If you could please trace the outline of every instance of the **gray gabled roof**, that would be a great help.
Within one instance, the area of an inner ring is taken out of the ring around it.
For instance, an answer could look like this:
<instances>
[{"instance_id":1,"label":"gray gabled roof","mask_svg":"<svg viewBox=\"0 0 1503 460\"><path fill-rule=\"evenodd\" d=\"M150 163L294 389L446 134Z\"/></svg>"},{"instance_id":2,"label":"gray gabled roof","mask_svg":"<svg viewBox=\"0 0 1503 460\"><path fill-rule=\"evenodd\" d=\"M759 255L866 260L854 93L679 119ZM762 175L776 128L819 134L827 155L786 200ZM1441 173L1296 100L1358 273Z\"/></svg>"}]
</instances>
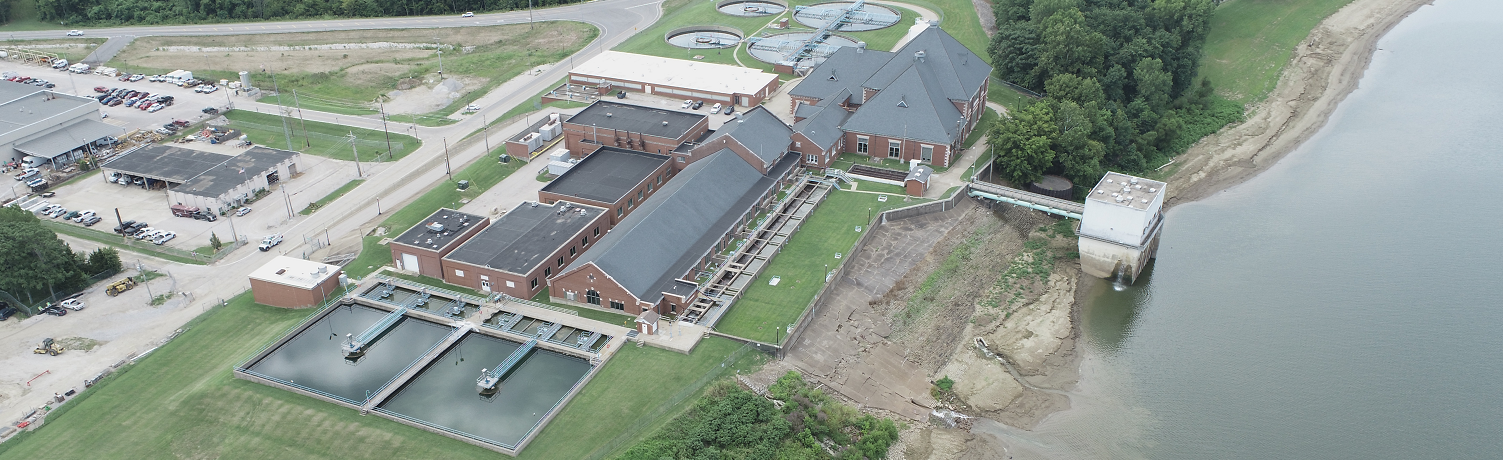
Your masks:
<instances>
[{"instance_id":1,"label":"gray gabled roof","mask_svg":"<svg viewBox=\"0 0 1503 460\"><path fill-rule=\"evenodd\" d=\"M787 152L793 130L762 105L741 113L738 117L729 120L718 129L704 144L709 145L727 136L744 146L764 162L761 169L767 169Z\"/></svg>"},{"instance_id":2,"label":"gray gabled roof","mask_svg":"<svg viewBox=\"0 0 1503 460\"><path fill-rule=\"evenodd\" d=\"M843 130L948 145L953 143L959 135L964 118L949 99L940 94L939 89L924 85L924 69L920 67L911 67L859 109L843 124Z\"/></svg>"},{"instance_id":3,"label":"gray gabled roof","mask_svg":"<svg viewBox=\"0 0 1503 460\"><path fill-rule=\"evenodd\" d=\"M14 148L26 154L50 159L106 137L120 135L125 131L121 128L91 119L86 119L56 130L44 133L29 140L18 142Z\"/></svg>"},{"instance_id":4,"label":"gray gabled roof","mask_svg":"<svg viewBox=\"0 0 1503 460\"><path fill-rule=\"evenodd\" d=\"M858 100L862 93L861 86L879 69L893 59L894 53L867 49L858 53L856 47L842 47L813 69L788 93L792 96L798 96L812 98L823 98L840 89L848 89Z\"/></svg>"},{"instance_id":5,"label":"gray gabled roof","mask_svg":"<svg viewBox=\"0 0 1503 460\"><path fill-rule=\"evenodd\" d=\"M218 198L247 182L250 177L267 174L281 164L299 156L299 152L264 147L257 145L240 154L228 159L221 164L207 169L173 189L173 191L210 198Z\"/></svg>"},{"instance_id":6,"label":"gray gabled roof","mask_svg":"<svg viewBox=\"0 0 1503 460\"><path fill-rule=\"evenodd\" d=\"M661 300L665 291L679 292L682 286L678 281L762 195L776 183L776 175L764 176L729 149L724 149L689 165L617 225L562 272L567 273L591 262L639 299L654 303Z\"/></svg>"},{"instance_id":7,"label":"gray gabled roof","mask_svg":"<svg viewBox=\"0 0 1503 460\"><path fill-rule=\"evenodd\" d=\"M923 69L934 78L927 78L927 83L941 91L937 92L950 100L967 101L982 87L993 68L970 50L935 25L931 25L900 49L890 61L874 73L862 86L882 91L886 89L911 66ZM921 51L923 55L922 61L916 55Z\"/></svg>"},{"instance_id":8,"label":"gray gabled roof","mask_svg":"<svg viewBox=\"0 0 1503 460\"><path fill-rule=\"evenodd\" d=\"M815 107L807 113L807 117L794 124L793 130L802 134L822 150L826 150L837 143L843 134L841 127L852 114L833 100L849 93L843 89L824 101L823 105Z\"/></svg>"}]
</instances>

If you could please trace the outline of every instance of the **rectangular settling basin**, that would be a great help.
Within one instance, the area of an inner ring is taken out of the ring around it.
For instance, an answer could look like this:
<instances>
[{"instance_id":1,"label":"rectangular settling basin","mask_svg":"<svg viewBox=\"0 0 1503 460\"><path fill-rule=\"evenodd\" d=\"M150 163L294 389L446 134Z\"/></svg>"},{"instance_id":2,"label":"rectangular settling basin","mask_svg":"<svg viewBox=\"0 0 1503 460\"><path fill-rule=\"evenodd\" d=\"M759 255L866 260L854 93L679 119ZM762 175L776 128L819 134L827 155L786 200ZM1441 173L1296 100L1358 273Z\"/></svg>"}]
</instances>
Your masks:
<instances>
[{"instance_id":1,"label":"rectangular settling basin","mask_svg":"<svg viewBox=\"0 0 1503 460\"><path fill-rule=\"evenodd\" d=\"M356 405L363 403L453 332L456 328L411 317L403 317L369 346L364 356L354 360L346 359L340 348L348 334L358 335L387 315L388 311L357 304L332 306L328 313L296 336L248 367L249 371L282 383L311 390Z\"/></svg>"},{"instance_id":2,"label":"rectangular settling basin","mask_svg":"<svg viewBox=\"0 0 1503 460\"><path fill-rule=\"evenodd\" d=\"M428 423L494 445L514 450L553 411L559 409L564 398L592 369L585 359L563 354L537 347L502 379L496 395L484 398L477 391L476 382L482 370L494 368L520 347L520 343L478 333L472 331L380 405L379 410Z\"/></svg>"}]
</instances>

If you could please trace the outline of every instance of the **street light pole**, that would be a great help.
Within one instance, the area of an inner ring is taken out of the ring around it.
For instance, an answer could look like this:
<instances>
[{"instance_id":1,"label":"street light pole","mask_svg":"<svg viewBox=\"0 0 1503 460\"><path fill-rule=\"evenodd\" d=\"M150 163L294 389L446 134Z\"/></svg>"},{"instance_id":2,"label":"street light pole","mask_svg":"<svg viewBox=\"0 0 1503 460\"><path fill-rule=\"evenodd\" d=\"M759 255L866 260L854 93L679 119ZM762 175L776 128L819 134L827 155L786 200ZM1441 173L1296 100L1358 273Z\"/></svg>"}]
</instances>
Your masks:
<instances>
[{"instance_id":1,"label":"street light pole","mask_svg":"<svg viewBox=\"0 0 1503 460\"><path fill-rule=\"evenodd\" d=\"M376 199L376 206L378 211L378 215L381 215L382 213L380 206L380 197L378 196L374 199Z\"/></svg>"}]
</instances>

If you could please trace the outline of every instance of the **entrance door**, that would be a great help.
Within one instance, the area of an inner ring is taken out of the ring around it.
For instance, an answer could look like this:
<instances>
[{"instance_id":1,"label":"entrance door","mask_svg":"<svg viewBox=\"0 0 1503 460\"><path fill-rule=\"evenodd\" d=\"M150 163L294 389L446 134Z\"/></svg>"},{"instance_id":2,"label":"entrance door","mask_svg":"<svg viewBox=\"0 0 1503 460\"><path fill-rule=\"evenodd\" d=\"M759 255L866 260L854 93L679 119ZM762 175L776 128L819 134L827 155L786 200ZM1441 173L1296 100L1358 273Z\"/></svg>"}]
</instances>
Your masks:
<instances>
[{"instance_id":1,"label":"entrance door","mask_svg":"<svg viewBox=\"0 0 1503 460\"><path fill-rule=\"evenodd\" d=\"M481 283L481 287L482 291L487 292L491 292L491 285L489 281L487 280L482 280Z\"/></svg>"},{"instance_id":2,"label":"entrance door","mask_svg":"<svg viewBox=\"0 0 1503 460\"><path fill-rule=\"evenodd\" d=\"M407 271L420 272L420 265L417 257L412 254L404 254L402 256L402 269Z\"/></svg>"}]
</instances>

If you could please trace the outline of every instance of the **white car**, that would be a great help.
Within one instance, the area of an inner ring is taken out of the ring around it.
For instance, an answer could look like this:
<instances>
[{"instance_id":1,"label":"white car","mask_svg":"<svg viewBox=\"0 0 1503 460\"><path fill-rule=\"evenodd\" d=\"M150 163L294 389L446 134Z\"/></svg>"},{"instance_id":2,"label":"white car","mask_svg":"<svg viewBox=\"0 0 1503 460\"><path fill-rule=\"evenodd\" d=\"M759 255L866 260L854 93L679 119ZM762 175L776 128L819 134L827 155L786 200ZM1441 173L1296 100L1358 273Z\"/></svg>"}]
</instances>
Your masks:
<instances>
[{"instance_id":1,"label":"white car","mask_svg":"<svg viewBox=\"0 0 1503 460\"><path fill-rule=\"evenodd\" d=\"M475 104L471 104L466 106L465 110L468 112L477 112L481 110L481 107Z\"/></svg>"},{"instance_id":2,"label":"white car","mask_svg":"<svg viewBox=\"0 0 1503 460\"><path fill-rule=\"evenodd\" d=\"M84 32L80 30L69 30L66 35L69 36L83 36Z\"/></svg>"},{"instance_id":3,"label":"white car","mask_svg":"<svg viewBox=\"0 0 1503 460\"><path fill-rule=\"evenodd\" d=\"M476 15L472 12L466 12L462 14L462 18L470 18L475 16Z\"/></svg>"},{"instance_id":4,"label":"white car","mask_svg":"<svg viewBox=\"0 0 1503 460\"><path fill-rule=\"evenodd\" d=\"M722 104L720 103L716 103L710 108L710 113L713 114L719 113L720 109L722 108Z\"/></svg>"},{"instance_id":5,"label":"white car","mask_svg":"<svg viewBox=\"0 0 1503 460\"><path fill-rule=\"evenodd\" d=\"M693 100L684 100L681 106L681 109L686 109L690 108L693 104Z\"/></svg>"},{"instance_id":6,"label":"white car","mask_svg":"<svg viewBox=\"0 0 1503 460\"><path fill-rule=\"evenodd\" d=\"M72 220L75 222L81 223L98 214L93 210L84 210Z\"/></svg>"},{"instance_id":7,"label":"white car","mask_svg":"<svg viewBox=\"0 0 1503 460\"><path fill-rule=\"evenodd\" d=\"M48 217L55 218L60 217L66 214L69 211L65 207L61 206L57 206Z\"/></svg>"},{"instance_id":8,"label":"white car","mask_svg":"<svg viewBox=\"0 0 1503 460\"><path fill-rule=\"evenodd\" d=\"M61 306L75 311L80 311L85 308L85 305L77 299L67 299L60 303Z\"/></svg>"},{"instance_id":9,"label":"white car","mask_svg":"<svg viewBox=\"0 0 1503 460\"><path fill-rule=\"evenodd\" d=\"M149 112L147 113L153 113L161 110L165 108L166 106L162 104L155 104L150 107L147 111Z\"/></svg>"},{"instance_id":10,"label":"white car","mask_svg":"<svg viewBox=\"0 0 1503 460\"><path fill-rule=\"evenodd\" d=\"M176 237L176 233L172 231L168 231L155 238L153 242L158 245L162 245Z\"/></svg>"}]
</instances>

